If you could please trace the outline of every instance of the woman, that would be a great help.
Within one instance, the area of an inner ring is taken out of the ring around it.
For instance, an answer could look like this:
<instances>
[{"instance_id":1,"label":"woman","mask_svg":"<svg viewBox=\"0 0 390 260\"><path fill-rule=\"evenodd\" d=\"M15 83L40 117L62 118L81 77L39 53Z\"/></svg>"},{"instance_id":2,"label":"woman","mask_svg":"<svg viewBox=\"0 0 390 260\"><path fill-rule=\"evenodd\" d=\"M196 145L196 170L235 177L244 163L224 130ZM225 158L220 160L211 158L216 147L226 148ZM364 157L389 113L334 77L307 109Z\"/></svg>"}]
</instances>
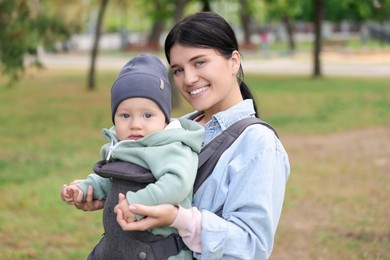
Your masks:
<instances>
[{"instance_id":1,"label":"woman","mask_svg":"<svg viewBox=\"0 0 390 260\"><path fill-rule=\"evenodd\" d=\"M212 173L194 195L192 209L187 209L167 204L150 207L138 204L129 206L132 213L148 216L138 221L127 223L121 210L117 209L117 221L123 230L142 230L169 225L177 228L185 243L194 253L196 259L265 259L269 257L273 247L274 237L282 209L286 183L290 172L288 157L280 141L271 130L259 124L255 124L246 129L220 158ZM175 84L180 93L198 112L188 116L205 126L203 147L224 130L238 120L250 117L258 117L257 109L252 95L242 79L241 57L233 30L225 20L217 14L209 12L201 12L188 17L172 28L165 41L165 53L172 70ZM103 207L104 202L92 200L92 190L88 190L87 203L78 202L74 205L81 210L95 210ZM223 209L221 216L214 214L221 208Z\"/></svg>"},{"instance_id":2,"label":"woman","mask_svg":"<svg viewBox=\"0 0 390 260\"><path fill-rule=\"evenodd\" d=\"M248 127L222 155L212 173L194 195L192 209L186 209L173 205L162 205L150 207L134 204L129 208L133 213L148 216L136 222L126 223L121 210L116 210L118 222L123 230L143 230L168 225L177 228L185 243L194 253L196 259L267 259L271 253L284 199L285 187L290 171L288 156L276 135L267 127L257 124ZM165 41L165 53L173 74L175 86L181 94L198 112L188 115L205 127L203 147L229 126L241 119L249 117L258 117L257 109L252 95L242 78L241 58L234 32L227 22L217 14L210 12L201 12L188 17L172 28ZM223 208L221 217L213 213Z\"/></svg>"}]
</instances>

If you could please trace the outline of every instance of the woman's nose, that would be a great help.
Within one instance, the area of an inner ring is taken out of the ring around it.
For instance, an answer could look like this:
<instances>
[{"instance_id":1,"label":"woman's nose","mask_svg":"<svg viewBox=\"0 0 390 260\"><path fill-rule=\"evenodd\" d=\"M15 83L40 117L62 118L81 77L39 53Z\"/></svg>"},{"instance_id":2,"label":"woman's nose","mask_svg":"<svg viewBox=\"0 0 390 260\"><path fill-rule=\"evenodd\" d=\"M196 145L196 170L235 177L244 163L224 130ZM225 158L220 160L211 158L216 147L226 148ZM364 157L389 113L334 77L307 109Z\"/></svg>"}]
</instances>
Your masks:
<instances>
[{"instance_id":1,"label":"woman's nose","mask_svg":"<svg viewBox=\"0 0 390 260\"><path fill-rule=\"evenodd\" d=\"M191 69L186 69L184 75L184 81L185 85L191 85L198 81L199 78L195 71Z\"/></svg>"}]
</instances>

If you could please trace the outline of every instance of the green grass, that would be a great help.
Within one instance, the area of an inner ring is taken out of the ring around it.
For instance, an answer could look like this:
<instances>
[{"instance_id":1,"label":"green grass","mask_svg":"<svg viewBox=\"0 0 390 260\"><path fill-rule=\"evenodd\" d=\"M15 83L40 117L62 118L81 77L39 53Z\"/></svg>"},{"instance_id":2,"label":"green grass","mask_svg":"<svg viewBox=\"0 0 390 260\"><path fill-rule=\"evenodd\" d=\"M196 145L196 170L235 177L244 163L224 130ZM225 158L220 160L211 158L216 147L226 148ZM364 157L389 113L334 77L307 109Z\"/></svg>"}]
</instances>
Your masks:
<instances>
[{"instance_id":1,"label":"green grass","mask_svg":"<svg viewBox=\"0 0 390 260\"><path fill-rule=\"evenodd\" d=\"M109 97L110 87L118 72L99 71L98 76L98 90L91 92L86 90L86 75L79 71L52 71L48 70L30 74L13 88L0 87L0 195L2 199L0 206L0 259L83 259L98 241L103 231L101 223L101 212L81 212L66 205L58 198L61 185L72 180L85 177L92 169L93 164L99 159L99 149L104 141L99 130L104 127L109 127L111 123ZM390 95L388 79L340 78L327 78L315 80L308 77L288 76L254 76L248 75L246 80L256 94L263 118L277 128L280 134L286 136L298 134L330 134L336 132L390 124L388 113L390 109ZM359 236L351 232L342 237L337 237L331 231L317 237L313 243L313 247L324 243L331 248L339 244L338 249L348 256L348 252L353 252L370 233L363 233ZM286 208L293 208L302 196L311 195L310 187L304 187L293 181L286 192L292 198L286 202ZM190 111L187 105L174 110L174 117ZM374 221L363 218L357 219L358 223L376 225ZM299 171L305 171L310 180L309 168L296 163ZM389 240L377 242L388 248ZM293 149L292 156L297 156ZM326 175L327 168L322 169Z\"/></svg>"},{"instance_id":2,"label":"green grass","mask_svg":"<svg viewBox=\"0 0 390 260\"><path fill-rule=\"evenodd\" d=\"M256 94L261 116L282 131L290 133L324 133L358 128L366 126L382 125L390 123L390 117L387 115L390 108L390 84L388 79L350 78L335 77L331 78L315 79L309 77L295 76L286 77L260 76L255 77L248 77L246 81L252 88Z\"/></svg>"}]
</instances>

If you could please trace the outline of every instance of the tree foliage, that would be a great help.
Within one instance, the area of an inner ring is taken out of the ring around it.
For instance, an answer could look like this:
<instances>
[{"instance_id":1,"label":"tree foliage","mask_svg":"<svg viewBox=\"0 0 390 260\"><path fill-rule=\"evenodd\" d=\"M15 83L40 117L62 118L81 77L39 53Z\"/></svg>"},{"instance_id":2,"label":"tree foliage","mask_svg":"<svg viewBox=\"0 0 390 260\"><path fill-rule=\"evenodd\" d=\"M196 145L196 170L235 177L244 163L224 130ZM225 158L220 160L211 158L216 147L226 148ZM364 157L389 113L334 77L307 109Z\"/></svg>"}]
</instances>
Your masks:
<instances>
[{"instance_id":1,"label":"tree foliage","mask_svg":"<svg viewBox=\"0 0 390 260\"><path fill-rule=\"evenodd\" d=\"M368 0L364 1L348 0L327 0L324 4L324 19L335 22L339 22L344 20L357 21L374 20L379 21L389 19L390 5L390 0ZM295 18L306 21L311 21L313 14L313 8L312 1L308 0L303 0L305 1L300 1L299 12L295 16Z\"/></svg>"},{"instance_id":2,"label":"tree foliage","mask_svg":"<svg viewBox=\"0 0 390 260\"><path fill-rule=\"evenodd\" d=\"M0 69L3 75L10 78L11 82L16 81L23 73L25 69L25 55L32 57L33 65L40 65L37 54L38 46L51 51L55 50L54 44L66 40L73 34L83 30L83 25L87 27L88 16L97 9L101 0L91 0L87 1L69 0L65 2L60 0L0 0ZM118 0L109 2L111 7L115 6L119 12L125 12L126 7L130 8L129 13L136 14L135 18L130 15L115 16L107 14L112 26L119 21L120 26L111 27L115 29L123 29L130 23L130 30L148 31L148 46L159 46L160 35L166 27L174 24L190 11L200 11L204 9L209 10L221 5L221 1L213 0ZM286 26L289 38L289 49L294 51L295 47L293 36L294 20L314 22L314 0L263 0L259 1L239 0L225 0L223 3L231 6L224 9L230 12L227 18L235 17L231 12L236 9L237 17L241 18L241 25L245 33L244 40L249 42L253 27L253 22L283 21ZM346 20L361 22L367 20L388 21L390 17L390 0L367 0L363 1L349 0L325 0L323 8L323 19L335 22ZM106 30L103 23L102 30Z\"/></svg>"},{"instance_id":3,"label":"tree foliage","mask_svg":"<svg viewBox=\"0 0 390 260\"><path fill-rule=\"evenodd\" d=\"M36 53L36 48L38 44L39 36L41 29L34 25L39 24L38 22L39 18L31 19L31 11L27 4L27 1L15 1L5 0L0 3L0 59L2 66L1 68L4 75L10 75L12 81L17 80L24 67L24 57L25 53L29 53L33 54Z\"/></svg>"},{"instance_id":4,"label":"tree foliage","mask_svg":"<svg viewBox=\"0 0 390 260\"><path fill-rule=\"evenodd\" d=\"M9 78L11 84L18 80L25 70L25 55L28 54L32 56L34 61L31 65L40 66L39 60L37 56L37 49L40 44L47 47L51 46L55 39L69 37L68 28L62 24L58 17L46 15L37 5L32 4L36 1L20 0L4 0L0 2L0 65L2 74Z\"/></svg>"}]
</instances>

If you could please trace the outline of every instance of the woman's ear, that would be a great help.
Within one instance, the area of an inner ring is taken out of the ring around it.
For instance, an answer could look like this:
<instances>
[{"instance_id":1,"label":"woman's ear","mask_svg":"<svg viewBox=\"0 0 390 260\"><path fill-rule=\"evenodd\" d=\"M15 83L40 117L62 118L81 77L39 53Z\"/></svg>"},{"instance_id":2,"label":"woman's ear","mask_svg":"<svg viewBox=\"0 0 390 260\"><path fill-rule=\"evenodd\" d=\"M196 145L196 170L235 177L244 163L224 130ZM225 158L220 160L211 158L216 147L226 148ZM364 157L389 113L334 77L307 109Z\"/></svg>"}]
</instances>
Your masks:
<instances>
[{"instance_id":1,"label":"woman's ear","mask_svg":"<svg viewBox=\"0 0 390 260\"><path fill-rule=\"evenodd\" d=\"M240 68L241 61L241 57L240 53L236 50L235 49L232 53L231 59L232 71L235 74L237 74Z\"/></svg>"}]
</instances>

